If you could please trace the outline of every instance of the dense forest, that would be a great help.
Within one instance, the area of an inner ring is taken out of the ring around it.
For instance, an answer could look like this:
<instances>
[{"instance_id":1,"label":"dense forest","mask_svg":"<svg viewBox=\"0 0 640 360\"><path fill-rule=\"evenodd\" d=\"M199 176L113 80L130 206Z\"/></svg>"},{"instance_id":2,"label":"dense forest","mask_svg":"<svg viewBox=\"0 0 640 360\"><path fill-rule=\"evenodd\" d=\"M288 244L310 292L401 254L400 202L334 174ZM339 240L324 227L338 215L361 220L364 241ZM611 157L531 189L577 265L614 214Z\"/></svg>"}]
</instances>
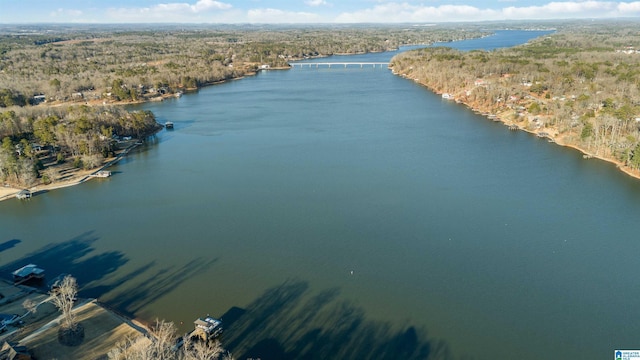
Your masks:
<instances>
[{"instance_id":1,"label":"dense forest","mask_svg":"<svg viewBox=\"0 0 640 360\"><path fill-rule=\"evenodd\" d=\"M462 52L448 48L429 48L404 53L392 58L391 68L397 73L423 84L448 98L455 99L510 125L534 132L563 144L580 148L590 156L597 156L614 161L628 170L640 169L640 35L638 23L596 23L570 27L518 47L489 51Z\"/></svg>"},{"instance_id":2,"label":"dense forest","mask_svg":"<svg viewBox=\"0 0 640 360\"><path fill-rule=\"evenodd\" d=\"M272 68L287 67L290 60L344 53L348 54L386 51L407 44L454 40L481 36L481 31L445 27L431 28L405 26L369 27L304 27L247 26L243 27L226 26L218 28L200 28L196 27L157 29L138 28L92 29L81 31L61 30L56 33L42 32L49 35L16 30L0 36L0 107L59 101L132 101L198 87L255 72L264 64Z\"/></svg>"},{"instance_id":3,"label":"dense forest","mask_svg":"<svg viewBox=\"0 0 640 360\"><path fill-rule=\"evenodd\" d=\"M92 169L102 165L105 159L112 158L121 147L124 139L139 139L154 133L162 127L156 122L152 113L143 111L129 112L119 107L93 107L85 105L64 107L30 107L0 112L0 133L2 137L0 148L0 180L15 186L31 186L40 182L46 184L62 179L66 168Z\"/></svg>"},{"instance_id":4,"label":"dense forest","mask_svg":"<svg viewBox=\"0 0 640 360\"><path fill-rule=\"evenodd\" d=\"M431 28L404 26L322 26L318 27L234 26L203 27L193 26L83 26L0 26L0 163L0 182L16 187L25 187L62 180L69 169L92 169L100 166L122 148L123 138L136 140L152 134L160 128L151 113L143 112L130 113L109 105L157 99L210 84L255 73L261 67L288 68L288 61L344 53L362 53L395 49L406 44L450 41L481 36L480 30L447 27Z\"/></svg>"}]
</instances>

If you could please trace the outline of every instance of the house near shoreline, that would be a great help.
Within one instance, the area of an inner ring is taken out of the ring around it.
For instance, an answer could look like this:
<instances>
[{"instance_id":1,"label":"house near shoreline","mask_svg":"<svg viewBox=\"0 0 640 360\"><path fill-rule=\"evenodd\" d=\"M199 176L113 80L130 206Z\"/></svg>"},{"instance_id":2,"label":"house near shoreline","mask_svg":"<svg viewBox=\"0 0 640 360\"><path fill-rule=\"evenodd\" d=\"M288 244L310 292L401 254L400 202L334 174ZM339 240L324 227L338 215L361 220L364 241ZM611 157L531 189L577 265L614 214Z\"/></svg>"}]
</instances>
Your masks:
<instances>
[{"instance_id":1,"label":"house near shoreline","mask_svg":"<svg viewBox=\"0 0 640 360\"><path fill-rule=\"evenodd\" d=\"M35 279L43 279L45 275L44 269L39 268L34 264L28 264L12 272L14 283L23 283L30 280Z\"/></svg>"},{"instance_id":2,"label":"house near shoreline","mask_svg":"<svg viewBox=\"0 0 640 360\"><path fill-rule=\"evenodd\" d=\"M199 318L194 321L195 330L191 333L191 337L198 337L205 341L217 338L223 332L222 321L214 318L210 316L206 316L205 318Z\"/></svg>"},{"instance_id":3,"label":"house near shoreline","mask_svg":"<svg viewBox=\"0 0 640 360\"><path fill-rule=\"evenodd\" d=\"M15 360L30 360L34 358L30 355L25 346L20 346L16 344L5 341L0 350L0 359Z\"/></svg>"},{"instance_id":4,"label":"house near shoreline","mask_svg":"<svg viewBox=\"0 0 640 360\"><path fill-rule=\"evenodd\" d=\"M474 83L475 86L480 86L485 87L489 84L488 83L486 80L479 78L475 80Z\"/></svg>"},{"instance_id":5,"label":"house near shoreline","mask_svg":"<svg viewBox=\"0 0 640 360\"><path fill-rule=\"evenodd\" d=\"M30 191L25 189L20 191L16 194L16 198L20 200L23 200L31 198L32 195Z\"/></svg>"}]
</instances>

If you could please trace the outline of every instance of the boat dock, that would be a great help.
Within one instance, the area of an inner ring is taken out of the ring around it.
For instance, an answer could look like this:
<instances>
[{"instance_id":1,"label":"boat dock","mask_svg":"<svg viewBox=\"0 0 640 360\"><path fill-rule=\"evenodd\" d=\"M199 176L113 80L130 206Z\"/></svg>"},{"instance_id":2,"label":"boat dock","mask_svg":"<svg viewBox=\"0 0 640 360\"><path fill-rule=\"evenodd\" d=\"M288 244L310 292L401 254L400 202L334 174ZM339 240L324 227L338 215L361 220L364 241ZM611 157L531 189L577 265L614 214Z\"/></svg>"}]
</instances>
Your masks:
<instances>
[{"instance_id":1,"label":"boat dock","mask_svg":"<svg viewBox=\"0 0 640 360\"><path fill-rule=\"evenodd\" d=\"M22 190L15 195L16 198L22 200L29 199L33 196L32 195L31 191L24 189L26 190Z\"/></svg>"},{"instance_id":2,"label":"boat dock","mask_svg":"<svg viewBox=\"0 0 640 360\"><path fill-rule=\"evenodd\" d=\"M190 337L196 337L206 341L213 339L215 339L221 335L223 331L222 325L222 321L208 315L205 317L196 319L194 322L195 329L190 333Z\"/></svg>"},{"instance_id":3,"label":"boat dock","mask_svg":"<svg viewBox=\"0 0 640 360\"><path fill-rule=\"evenodd\" d=\"M93 174L92 175L92 176L102 178L110 177L112 174L112 172L110 171L104 170L100 170Z\"/></svg>"},{"instance_id":4,"label":"boat dock","mask_svg":"<svg viewBox=\"0 0 640 360\"><path fill-rule=\"evenodd\" d=\"M40 280L44 278L45 274L43 269L39 268L34 264L28 264L12 272L13 277L14 281L14 285L22 284L31 280Z\"/></svg>"},{"instance_id":5,"label":"boat dock","mask_svg":"<svg viewBox=\"0 0 640 360\"><path fill-rule=\"evenodd\" d=\"M214 318L208 315L203 318L199 318L194 321L194 330L187 334L183 337L179 338L175 345L174 344L173 350L176 351L184 345L184 338L199 340L206 342L210 340L215 340L222 334L223 330L222 324L222 320Z\"/></svg>"}]
</instances>

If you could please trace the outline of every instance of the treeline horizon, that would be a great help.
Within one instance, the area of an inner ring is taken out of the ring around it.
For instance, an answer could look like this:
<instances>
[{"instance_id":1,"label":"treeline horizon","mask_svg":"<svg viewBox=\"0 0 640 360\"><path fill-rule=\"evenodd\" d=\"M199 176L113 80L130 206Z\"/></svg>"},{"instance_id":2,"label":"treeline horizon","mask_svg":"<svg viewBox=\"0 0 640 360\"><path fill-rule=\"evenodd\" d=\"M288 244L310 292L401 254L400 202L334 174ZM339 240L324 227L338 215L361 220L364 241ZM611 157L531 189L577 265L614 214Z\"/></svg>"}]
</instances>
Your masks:
<instances>
[{"instance_id":1,"label":"treeline horizon","mask_svg":"<svg viewBox=\"0 0 640 360\"><path fill-rule=\"evenodd\" d=\"M312 57L387 51L409 44L428 44L438 41L451 41L478 37L489 33L480 30L447 28L386 26L284 27L261 26L204 28L196 27L128 28L124 26L95 31L63 29L64 31L43 34L26 32L0 35L0 107L33 105L39 102L34 96L42 95L46 101L135 101L164 92L174 92L191 89L253 73L263 65L275 68L288 67L289 61Z\"/></svg>"}]
</instances>

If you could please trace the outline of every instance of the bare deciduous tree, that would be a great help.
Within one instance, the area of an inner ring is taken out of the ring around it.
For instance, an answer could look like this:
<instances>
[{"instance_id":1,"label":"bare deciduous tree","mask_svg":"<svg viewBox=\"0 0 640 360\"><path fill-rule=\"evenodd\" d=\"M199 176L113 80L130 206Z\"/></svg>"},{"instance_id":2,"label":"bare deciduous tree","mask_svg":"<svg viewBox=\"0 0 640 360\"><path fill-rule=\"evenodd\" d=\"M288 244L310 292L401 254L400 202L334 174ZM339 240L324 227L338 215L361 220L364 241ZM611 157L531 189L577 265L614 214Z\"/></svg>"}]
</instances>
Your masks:
<instances>
[{"instance_id":1,"label":"bare deciduous tree","mask_svg":"<svg viewBox=\"0 0 640 360\"><path fill-rule=\"evenodd\" d=\"M205 341L195 340L191 339L189 336L185 336L183 340L184 341L183 348L183 360L215 360L223 356L224 359L230 359L230 357L224 355L224 350L222 347L220 342L216 340Z\"/></svg>"},{"instance_id":2,"label":"bare deciduous tree","mask_svg":"<svg viewBox=\"0 0 640 360\"><path fill-rule=\"evenodd\" d=\"M157 320L150 332L149 337L141 336L134 338L130 338L116 345L108 354L109 360L215 360L219 359L230 360L234 359L222 347L219 341L215 340L211 341L203 341L192 339L188 336L185 336L181 346L176 346L177 342L176 329L173 323L162 320Z\"/></svg>"},{"instance_id":3,"label":"bare deciduous tree","mask_svg":"<svg viewBox=\"0 0 640 360\"><path fill-rule=\"evenodd\" d=\"M22 304L23 308L28 311L27 312L36 314L37 310L38 304L34 301L31 299L25 299Z\"/></svg>"},{"instance_id":4,"label":"bare deciduous tree","mask_svg":"<svg viewBox=\"0 0 640 360\"><path fill-rule=\"evenodd\" d=\"M52 303L61 311L63 319L62 320L62 328L67 329L74 330L78 325L76 321L74 313L72 311L76 298L78 288L76 279L70 275L68 275L63 278L58 287L51 290L50 294Z\"/></svg>"}]
</instances>

